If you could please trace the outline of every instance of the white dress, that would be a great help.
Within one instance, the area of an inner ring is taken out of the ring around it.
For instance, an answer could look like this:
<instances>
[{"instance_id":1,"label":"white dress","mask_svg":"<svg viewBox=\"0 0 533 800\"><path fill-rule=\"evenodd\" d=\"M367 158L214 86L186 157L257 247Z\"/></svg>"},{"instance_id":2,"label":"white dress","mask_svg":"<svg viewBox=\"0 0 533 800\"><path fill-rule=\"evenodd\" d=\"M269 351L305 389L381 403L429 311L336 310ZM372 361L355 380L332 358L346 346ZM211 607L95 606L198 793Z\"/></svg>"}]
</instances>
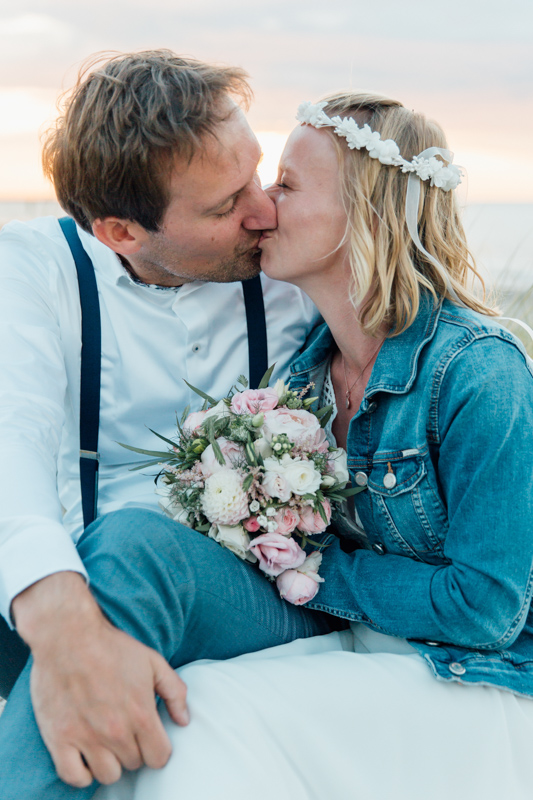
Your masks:
<instances>
[{"instance_id":1,"label":"white dress","mask_svg":"<svg viewBox=\"0 0 533 800\"><path fill-rule=\"evenodd\" d=\"M488 686L437 681L423 658L404 640L378 633L357 622L349 630L295 642L224 661L200 661L178 670L188 687L191 722L187 728L178 728L163 711L163 720L175 748L167 766L158 772L145 768L96 793L96 800L351 800L531 800L533 796L533 700Z\"/></svg>"}]
</instances>

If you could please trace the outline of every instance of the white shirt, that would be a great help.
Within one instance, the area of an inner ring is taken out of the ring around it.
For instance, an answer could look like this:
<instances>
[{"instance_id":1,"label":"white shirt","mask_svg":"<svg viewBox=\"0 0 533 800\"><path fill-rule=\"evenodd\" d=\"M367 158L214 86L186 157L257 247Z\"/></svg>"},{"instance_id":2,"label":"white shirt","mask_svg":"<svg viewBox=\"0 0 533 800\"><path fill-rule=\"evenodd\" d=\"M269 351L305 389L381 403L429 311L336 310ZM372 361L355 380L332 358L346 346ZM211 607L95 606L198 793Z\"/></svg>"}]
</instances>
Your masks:
<instances>
[{"instance_id":1,"label":"white shirt","mask_svg":"<svg viewBox=\"0 0 533 800\"><path fill-rule=\"evenodd\" d=\"M47 217L26 224L14 222L5 226L0 235L0 613L8 619L11 600L31 584L57 571L70 570L86 574L74 544L83 529L79 477L79 412L81 321L79 293L74 261L55 217ZM166 449L148 428L170 437L176 433L175 420L188 404L195 411L203 404L182 379L221 399L241 374L248 375L248 344L245 311L241 283L189 283L176 290L163 290L134 283L115 254L92 236L79 230L81 240L95 267L101 309L102 353L100 435L99 515L128 506L157 507L152 470L129 472L131 465L147 459L122 448L117 441L147 449ZM262 276L268 335L268 364L277 363L273 378L287 377L289 364L319 317L312 302L297 288Z\"/></svg>"}]
</instances>

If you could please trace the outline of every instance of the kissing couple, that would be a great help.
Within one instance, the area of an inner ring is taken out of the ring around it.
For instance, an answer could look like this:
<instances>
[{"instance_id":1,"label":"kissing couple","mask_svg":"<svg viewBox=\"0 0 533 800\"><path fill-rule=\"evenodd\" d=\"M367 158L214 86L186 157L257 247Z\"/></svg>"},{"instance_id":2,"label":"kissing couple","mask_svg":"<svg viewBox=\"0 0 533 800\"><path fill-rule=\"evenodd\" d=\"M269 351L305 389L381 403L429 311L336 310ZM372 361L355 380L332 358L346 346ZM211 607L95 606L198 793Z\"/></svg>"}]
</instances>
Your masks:
<instances>
[{"instance_id":1,"label":"kissing couple","mask_svg":"<svg viewBox=\"0 0 533 800\"><path fill-rule=\"evenodd\" d=\"M390 98L351 90L303 102L280 161L276 183L263 191L256 173L261 150L243 115L251 92L242 69L209 65L162 50L117 56L83 71L44 147L44 168L68 217L7 224L0 235L0 614L0 694L9 699L0 721L1 800L203 800L208 798L418 800L454 796L527 800L533 780L533 618L531 614L533 530L533 374L525 349L498 321L498 311L485 301L454 197L461 176L439 125ZM362 491L345 500L327 530L318 590L302 604L287 602L258 567L207 536L159 511L151 473L120 442L152 448L152 427L172 442L175 414L203 406L192 385L219 399L241 373L256 390L265 369L274 363L273 376L295 394L333 408L323 430L331 448L344 447L351 484Z\"/></svg>"}]
</instances>

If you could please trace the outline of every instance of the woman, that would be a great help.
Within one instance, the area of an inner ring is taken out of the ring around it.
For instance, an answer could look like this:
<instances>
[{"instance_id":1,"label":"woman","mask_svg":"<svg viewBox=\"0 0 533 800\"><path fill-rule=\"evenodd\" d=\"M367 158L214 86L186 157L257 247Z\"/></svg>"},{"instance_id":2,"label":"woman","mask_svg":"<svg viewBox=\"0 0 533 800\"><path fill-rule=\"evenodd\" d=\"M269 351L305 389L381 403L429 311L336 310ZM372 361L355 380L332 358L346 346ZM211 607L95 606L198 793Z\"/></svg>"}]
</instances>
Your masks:
<instances>
[{"instance_id":1,"label":"woman","mask_svg":"<svg viewBox=\"0 0 533 800\"><path fill-rule=\"evenodd\" d=\"M533 379L522 345L495 321L495 312L469 289L469 276L476 277L452 194L460 178L439 127L396 102L378 96L338 94L317 105L304 104L283 155L277 184L269 190L277 205L278 229L262 236L262 266L267 275L299 285L314 300L326 322L291 368L293 389L310 385L336 408L330 433L348 452L348 464L355 484L365 488L337 522L337 535L324 554L320 574L326 579L310 606L350 620L352 629L227 661L192 665L180 670L189 687L192 721L188 729L172 729L176 754L162 773L141 772L134 798L268 798L403 800L458 798L530 798L533 779L530 751L533 740L533 623L531 613L533 533Z\"/></svg>"}]
</instances>

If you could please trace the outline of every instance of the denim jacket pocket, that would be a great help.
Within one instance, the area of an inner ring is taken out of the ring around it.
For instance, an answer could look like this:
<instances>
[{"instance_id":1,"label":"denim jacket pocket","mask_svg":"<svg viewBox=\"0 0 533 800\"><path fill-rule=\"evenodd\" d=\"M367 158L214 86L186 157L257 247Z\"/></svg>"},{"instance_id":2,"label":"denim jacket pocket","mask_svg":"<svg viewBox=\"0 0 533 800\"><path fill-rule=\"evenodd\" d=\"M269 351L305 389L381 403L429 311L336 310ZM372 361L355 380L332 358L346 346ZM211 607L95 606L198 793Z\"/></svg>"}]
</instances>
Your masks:
<instances>
[{"instance_id":1,"label":"denim jacket pocket","mask_svg":"<svg viewBox=\"0 0 533 800\"><path fill-rule=\"evenodd\" d=\"M373 518L375 527L383 537L387 552L406 556L430 563L446 563L442 548L447 529L447 516L442 502L430 484L424 456L415 449L375 454L368 482L369 495L372 505Z\"/></svg>"}]
</instances>

